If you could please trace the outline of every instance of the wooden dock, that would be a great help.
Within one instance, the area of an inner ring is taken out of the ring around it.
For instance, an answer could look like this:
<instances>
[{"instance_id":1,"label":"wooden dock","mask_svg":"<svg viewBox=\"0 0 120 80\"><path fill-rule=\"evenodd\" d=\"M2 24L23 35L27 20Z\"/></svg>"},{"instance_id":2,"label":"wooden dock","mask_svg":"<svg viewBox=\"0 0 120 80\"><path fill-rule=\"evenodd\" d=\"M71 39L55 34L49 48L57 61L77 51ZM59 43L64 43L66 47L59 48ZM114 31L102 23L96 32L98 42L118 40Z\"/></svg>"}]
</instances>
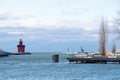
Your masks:
<instances>
[{"instance_id":1,"label":"wooden dock","mask_svg":"<svg viewBox=\"0 0 120 80\"><path fill-rule=\"evenodd\" d=\"M72 57L74 58L66 58L71 64L72 62L75 63L104 63L105 64L109 62L119 63L120 65L120 58L76 58Z\"/></svg>"}]
</instances>

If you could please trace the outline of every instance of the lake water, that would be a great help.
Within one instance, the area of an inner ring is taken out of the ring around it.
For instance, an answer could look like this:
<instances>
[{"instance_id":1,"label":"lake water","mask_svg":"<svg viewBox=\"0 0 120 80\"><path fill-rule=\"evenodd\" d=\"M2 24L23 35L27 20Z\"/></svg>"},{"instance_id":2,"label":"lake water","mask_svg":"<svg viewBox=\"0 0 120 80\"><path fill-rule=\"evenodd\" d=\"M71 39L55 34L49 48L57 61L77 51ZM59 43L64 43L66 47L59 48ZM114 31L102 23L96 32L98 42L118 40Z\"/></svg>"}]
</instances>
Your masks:
<instances>
[{"instance_id":1,"label":"lake water","mask_svg":"<svg viewBox=\"0 0 120 80\"><path fill-rule=\"evenodd\" d=\"M120 64L71 64L67 62L65 58L69 56L68 55L61 53L57 53L58 54L60 55L60 59L59 63L52 63L52 55L56 53L57 52L42 52L38 53L33 53L30 55L11 55L8 57L0 57L0 80L120 80Z\"/></svg>"}]
</instances>

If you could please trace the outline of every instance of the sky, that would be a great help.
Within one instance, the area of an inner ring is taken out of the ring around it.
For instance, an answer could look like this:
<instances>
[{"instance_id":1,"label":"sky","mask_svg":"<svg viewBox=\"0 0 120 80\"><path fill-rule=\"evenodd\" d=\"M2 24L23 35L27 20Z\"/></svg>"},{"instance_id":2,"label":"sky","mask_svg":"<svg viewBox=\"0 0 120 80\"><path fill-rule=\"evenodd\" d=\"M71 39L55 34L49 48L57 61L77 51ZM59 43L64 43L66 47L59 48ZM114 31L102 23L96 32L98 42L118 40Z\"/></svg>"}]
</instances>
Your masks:
<instances>
[{"instance_id":1,"label":"sky","mask_svg":"<svg viewBox=\"0 0 120 80\"><path fill-rule=\"evenodd\" d=\"M42 52L42 51L46 52L51 51L60 52L64 52L68 48L72 51L80 51L81 47L86 51L94 52L98 50L98 42L99 38L98 37L101 18L102 17L103 17L107 20L109 28L112 31L114 27L114 19L117 15L117 11L119 11L120 9L120 0L0 0L0 48L6 50L4 51L16 52L17 50L17 46L19 39L23 39L23 41L26 46L26 51L37 52ZM111 48L111 42L114 37L118 35L114 34L110 34L110 37L107 45L107 49L110 50ZM117 48L120 49L119 42L119 40L116 41L117 44Z\"/></svg>"}]
</instances>

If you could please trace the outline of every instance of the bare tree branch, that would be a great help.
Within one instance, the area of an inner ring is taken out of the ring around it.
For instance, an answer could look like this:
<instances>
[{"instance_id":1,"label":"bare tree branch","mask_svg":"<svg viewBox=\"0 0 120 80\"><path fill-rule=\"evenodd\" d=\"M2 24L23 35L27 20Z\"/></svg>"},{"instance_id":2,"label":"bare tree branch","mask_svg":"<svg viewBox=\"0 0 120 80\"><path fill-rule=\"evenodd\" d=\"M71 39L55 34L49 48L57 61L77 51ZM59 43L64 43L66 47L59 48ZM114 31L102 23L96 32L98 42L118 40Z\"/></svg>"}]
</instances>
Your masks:
<instances>
[{"instance_id":1,"label":"bare tree branch","mask_svg":"<svg viewBox=\"0 0 120 80\"><path fill-rule=\"evenodd\" d=\"M102 20L100 26L99 40L99 50L100 54L105 56L106 51L106 47L107 37L108 36L107 31L107 23L102 17Z\"/></svg>"},{"instance_id":2,"label":"bare tree branch","mask_svg":"<svg viewBox=\"0 0 120 80\"><path fill-rule=\"evenodd\" d=\"M114 31L118 34L118 38L117 36L116 40L120 39L120 11L117 11L117 15L114 19Z\"/></svg>"}]
</instances>

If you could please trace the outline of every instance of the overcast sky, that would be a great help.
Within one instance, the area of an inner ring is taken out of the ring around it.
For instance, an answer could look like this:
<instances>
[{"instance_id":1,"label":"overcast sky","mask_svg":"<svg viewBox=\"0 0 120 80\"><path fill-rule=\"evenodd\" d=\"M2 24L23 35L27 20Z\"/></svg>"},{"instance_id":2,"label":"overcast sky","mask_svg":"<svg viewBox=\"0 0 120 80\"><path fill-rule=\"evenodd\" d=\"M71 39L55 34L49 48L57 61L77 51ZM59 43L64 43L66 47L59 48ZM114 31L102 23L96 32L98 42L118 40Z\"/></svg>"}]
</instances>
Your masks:
<instances>
[{"instance_id":1,"label":"overcast sky","mask_svg":"<svg viewBox=\"0 0 120 80\"><path fill-rule=\"evenodd\" d=\"M117 13L120 9L120 0L0 0L0 48L5 50L8 51L17 51L16 48L17 43L18 45L18 41L21 37L23 39L24 43L26 46L26 51L65 51L68 47L72 51L79 51L81 46L86 50L89 51L97 51L98 42L99 24L102 16L103 17L104 16L108 21L109 28L113 29L113 18L116 17ZM110 43L109 46L107 47L110 47ZM119 45L118 48L120 48Z\"/></svg>"}]
</instances>

